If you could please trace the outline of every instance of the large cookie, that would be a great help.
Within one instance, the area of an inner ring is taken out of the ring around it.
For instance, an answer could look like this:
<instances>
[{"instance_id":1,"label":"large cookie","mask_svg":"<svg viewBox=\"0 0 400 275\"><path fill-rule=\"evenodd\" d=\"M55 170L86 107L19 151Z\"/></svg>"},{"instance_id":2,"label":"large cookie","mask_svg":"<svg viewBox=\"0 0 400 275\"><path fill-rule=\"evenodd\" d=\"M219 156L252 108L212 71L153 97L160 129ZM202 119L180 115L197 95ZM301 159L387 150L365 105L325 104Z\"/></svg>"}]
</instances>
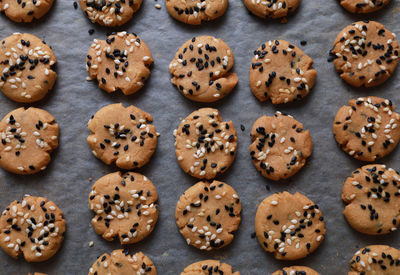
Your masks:
<instances>
[{"instance_id":1,"label":"large cookie","mask_svg":"<svg viewBox=\"0 0 400 275\"><path fill-rule=\"evenodd\" d=\"M301 0L243 0L246 6L250 12L259 17L264 18L268 17L271 18L282 18L294 12L300 4Z\"/></svg>"},{"instance_id":2,"label":"large cookie","mask_svg":"<svg viewBox=\"0 0 400 275\"><path fill-rule=\"evenodd\" d=\"M312 269L308 267L304 266L289 266L291 267L286 267L281 270L276 271L271 275L319 275L319 273Z\"/></svg>"},{"instance_id":3,"label":"large cookie","mask_svg":"<svg viewBox=\"0 0 400 275\"><path fill-rule=\"evenodd\" d=\"M182 273L179 275L234 275L240 275L240 272L233 272L231 266L225 263L221 263L220 261L216 260L206 260L202 261L196 262L186 267Z\"/></svg>"},{"instance_id":4,"label":"large cookie","mask_svg":"<svg viewBox=\"0 0 400 275\"><path fill-rule=\"evenodd\" d=\"M183 95L191 100L199 102L214 102L224 97L231 92L238 82L238 76L234 73L230 72L234 63L234 56L232 51L226 43L220 39L215 38L211 36L199 36L187 41L183 45L178 51L169 66L169 71L173 76L171 81Z\"/></svg>"},{"instance_id":5,"label":"large cookie","mask_svg":"<svg viewBox=\"0 0 400 275\"><path fill-rule=\"evenodd\" d=\"M19 0L2 0L0 3L0 11L5 13L7 17L16 22L31 22L35 19L38 19L42 17L49 11L53 4L54 0L23 0L25 1Z\"/></svg>"},{"instance_id":6,"label":"large cookie","mask_svg":"<svg viewBox=\"0 0 400 275\"><path fill-rule=\"evenodd\" d=\"M370 13L381 9L390 3L390 0L340 0L340 3L344 9L345 8L348 11L354 13Z\"/></svg>"}]
</instances>

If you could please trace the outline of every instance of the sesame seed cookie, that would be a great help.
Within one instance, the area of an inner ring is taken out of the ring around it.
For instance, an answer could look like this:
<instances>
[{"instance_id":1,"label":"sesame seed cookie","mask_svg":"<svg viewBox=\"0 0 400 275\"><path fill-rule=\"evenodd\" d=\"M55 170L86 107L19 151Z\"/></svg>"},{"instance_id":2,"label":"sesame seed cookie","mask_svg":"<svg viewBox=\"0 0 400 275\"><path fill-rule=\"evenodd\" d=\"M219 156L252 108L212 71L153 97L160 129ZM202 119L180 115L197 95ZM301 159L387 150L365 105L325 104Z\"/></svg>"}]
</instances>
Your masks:
<instances>
[{"instance_id":1,"label":"sesame seed cookie","mask_svg":"<svg viewBox=\"0 0 400 275\"><path fill-rule=\"evenodd\" d=\"M390 3L390 0L340 0L340 4L341 4L343 8L352 13L369 13L374 12L381 9Z\"/></svg>"},{"instance_id":2,"label":"sesame seed cookie","mask_svg":"<svg viewBox=\"0 0 400 275\"><path fill-rule=\"evenodd\" d=\"M304 266L293 266L289 267L286 267L281 270L276 271L271 275L319 275L319 273L312 269L308 267Z\"/></svg>"},{"instance_id":3,"label":"sesame seed cookie","mask_svg":"<svg viewBox=\"0 0 400 275\"><path fill-rule=\"evenodd\" d=\"M210 108L201 108L191 114L181 122L177 130L174 131L175 138L176 156L179 164L184 171L194 177L201 179L214 179L218 174L223 173L231 166L235 158L237 147L237 141L236 130L232 121L224 122L221 117L218 110Z\"/></svg>"},{"instance_id":4,"label":"sesame seed cookie","mask_svg":"<svg viewBox=\"0 0 400 275\"><path fill-rule=\"evenodd\" d=\"M106 40L101 40L95 39L89 50L86 60L86 67L91 79L96 79L100 88L110 93L117 91L121 91L126 95L132 94L140 90L144 85L144 83L150 75L150 67L153 63L153 58L146 44L135 34L124 32L112 33Z\"/></svg>"},{"instance_id":5,"label":"sesame seed cookie","mask_svg":"<svg viewBox=\"0 0 400 275\"><path fill-rule=\"evenodd\" d=\"M397 145L400 139L400 127L397 127L400 119L400 115L394 112L394 106L390 100L376 97L363 98L353 99L349 101L349 106L343 106L336 115L333 125L333 132L336 140L340 147L348 154L359 160L372 162L389 154Z\"/></svg>"},{"instance_id":6,"label":"sesame seed cookie","mask_svg":"<svg viewBox=\"0 0 400 275\"><path fill-rule=\"evenodd\" d=\"M18 174L33 174L46 169L47 165L51 160L50 153L55 150L58 146L59 127L53 116L44 110L32 107L26 109L22 107L7 114L0 123L0 133L1 137L0 152L0 166L7 171Z\"/></svg>"},{"instance_id":7,"label":"sesame seed cookie","mask_svg":"<svg viewBox=\"0 0 400 275\"><path fill-rule=\"evenodd\" d=\"M221 248L231 243L234 237L234 232L238 229L241 219L240 215L242 207L238 194L232 187L225 183L217 181L209 182L199 182L188 189L184 193L180 198L177 204L175 214L176 222L181 234L185 239L188 245L191 245L199 249L208 251Z\"/></svg>"},{"instance_id":8,"label":"sesame seed cookie","mask_svg":"<svg viewBox=\"0 0 400 275\"><path fill-rule=\"evenodd\" d=\"M234 56L232 51L226 43L220 39L210 36L199 36L185 42L169 65L169 71L173 76L171 81L185 97L193 101L210 103L218 100L224 97L230 93L236 85L238 81L238 77L236 73L230 72L234 64Z\"/></svg>"},{"instance_id":9,"label":"sesame seed cookie","mask_svg":"<svg viewBox=\"0 0 400 275\"><path fill-rule=\"evenodd\" d=\"M248 10L258 17L264 18L268 17L269 18L284 18L288 15L292 13L297 9L300 4L301 0L247 0L243 0Z\"/></svg>"},{"instance_id":10,"label":"sesame seed cookie","mask_svg":"<svg viewBox=\"0 0 400 275\"><path fill-rule=\"evenodd\" d=\"M28 0L20 1L22 0L17 1L13 0L2 0L0 3L0 11L5 13L8 18L15 22L31 22L35 19L38 19L44 16L51 8L53 4L54 0Z\"/></svg>"},{"instance_id":11,"label":"sesame seed cookie","mask_svg":"<svg viewBox=\"0 0 400 275\"><path fill-rule=\"evenodd\" d=\"M325 232L326 233L323 216L318 206L305 196L299 193L291 194L287 192L273 194L262 201L258 208L255 219L255 227L258 240L265 251L274 253L275 259L286 260L295 260L303 258L317 249L324 239Z\"/></svg>"},{"instance_id":12,"label":"sesame seed cookie","mask_svg":"<svg viewBox=\"0 0 400 275\"><path fill-rule=\"evenodd\" d=\"M15 259L22 255L27 262L41 262L50 259L59 249L63 241L66 224L61 211L54 202L49 201L45 198L26 195L22 201L13 201L2 214L0 218L0 247L9 255Z\"/></svg>"},{"instance_id":13,"label":"sesame seed cookie","mask_svg":"<svg viewBox=\"0 0 400 275\"><path fill-rule=\"evenodd\" d=\"M35 102L41 99L53 88L57 74L53 69L56 62L55 56L51 48L45 42L30 34L15 33L0 42L0 90L9 98L15 101L25 103Z\"/></svg>"},{"instance_id":14,"label":"sesame seed cookie","mask_svg":"<svg viewBox=\"0 0 400 275\"><path fill-rule=\"evenodd\" d=\"M311 156L313 145L311 136L309 131L303 129L303 124L297 121L291 116L276 112L274 116L262 116L254 123L251 132L252 143L250 146L250 154L254 165L259 172L266 178L277 181L281 179L285 179L290 177L297 173L306 163L307 158Z\"/></svg>"},{"instance_id":15,"label":"sesame seed cookie","mask_svg":"<svg viewBox=\"0 0 400 275\"><path fill-rule=\"evenodd\" d=\"M121 274L130 274L153 275L157 275L156 269L152 261L145 255L141 251L133 255L130 255L128 250L119 249L111 252L111 255L105 253L98 258L94 263L90 269L88 275L103 275L110 274L114 275Z\"/></svg>"},{"instance_id":16,"label":"sesame seed cookie","mask_svg":"<svg viewBox=\"0 0 400 275\"><path fill-rule=\"evenodd\" d=\"M240 275L240 272L233 272L231 266L225 263L221 263L220 261L216 260L206 260L202 261L196 262L186 267L182 273L179 275L222 275L220 274L227 275Z\"/></svg>"},{"instance_id":17,"label":"sesame seed cookie","mask_svg":"<svg viewBox=\"0 0 400 275\"><path fill-rule=\"evenodd\" d=\"M373 21L360 21L351 24L341 31L335 40L333 48L330 53L330 60L334 59L334 64L335 68L339 73L341 78L350 85L357 87L371 87L379 85L386 81L393 73L398 65L399 49L399 44L395 39L396 35L387 29L380 23Z\"/></svg>"},{"instance_id":18,"label":"sesame seed cookie","mask_svg":"<svg viewBox=\"0 0 400 275\"><path fill-rule=\"evenodd\" d=\"M120 172L116 172L104 176L95 182L89 196L89 209L95 213L95 217L92 220L92 224L97 234L102 235L103 238L110 241L118 237L122 245L137 243L143 239L151 233L158 219L158 195L155 187L148 178L138 173L130 172L123 174Z\"/></svg>"},{"instance_id":19,"label":"sesame seed cookie","mask_svg":"<svg viewBox=\"0 0 400 275\"><path fill-rule=\"evenodd\" d=\"M270 99L273 104L280 104L299 100L306 96L314 85L317 77L317 73L313 67L313 60L301 50L289 42L282 40L269 41L263 44L254 52L250 72L250 86L253 93L261 102Z\"/></svg>"},{"instance_id":20,"label":"sesame seed cookie","mask_svg":"<svg viewBox=\"0 0 400 275\"><path fill-rule=\"evenodd\" d=\"M100 109L90 120L88 124L88 128L91 132L87 139L88 143L91 148L94 155L105 163L109 165L113 163L119 168L128 170L144 166L150 159L156 149L157 141L157 134L154 126L150 124L153 120L151 115L132 105L125 108L121 103L107 105Z\"/></svg>"},{"instance_id":21,"label":"sesame seed cookie","mask_svg":"<svg viewBox=\"0 0 400 275\"><path fill-rule=\"evenodd\" d=\"M27 275L46 275L48 274L42 273L34 272L36 273L30 273Z\"/></svg>"}]
</instances>

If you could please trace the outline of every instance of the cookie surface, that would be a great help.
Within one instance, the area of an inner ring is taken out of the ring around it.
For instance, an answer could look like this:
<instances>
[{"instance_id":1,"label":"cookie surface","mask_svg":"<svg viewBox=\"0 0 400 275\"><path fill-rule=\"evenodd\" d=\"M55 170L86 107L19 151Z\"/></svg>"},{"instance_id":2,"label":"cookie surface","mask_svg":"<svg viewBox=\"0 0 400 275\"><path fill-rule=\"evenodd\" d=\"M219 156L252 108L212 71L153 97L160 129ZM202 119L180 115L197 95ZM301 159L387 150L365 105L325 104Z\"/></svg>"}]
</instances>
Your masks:
<instances>
[{"instance_id":1,"label":"cookie surface","mask_svg":"<svg viewBox=\"0 0 400 275\"><path fill-rule=\"evenodd\" d=\"M231 266L225 263L221 263L220 261L216 260L203 260L205 261L200 261L192 264L186 267L182 273L179 275L222 275L220 274L227 275L240 275L240 272L233 272Z\"/></svg>"},{"instance_id":2,"label":"cookie surface","mask_svg":"<svg viewBox=\"0 0 400 275\"><path fill-rule=\"evenodd\" d=\"M286 267L281 270L276 271L271 275L319 275L319 273L312 269L308 267L304 266L289 266L291 267Z\"/></svg>"},{"instance_id":3,"label":"cookie surface","mask_svg":"<svg viewBox=\"0 0 400 275\"><path fill-rule=\"evenodd\" d=\"M348 11L354 13L370 13L381 9L390 3L390 0L340 0L340 3L344 9L345 8Z\"/></svg>"},{"instance_id":4,"label":"cookie surface","mask_svg":"<svg viewBox=\"0 0 400 275\"><path fill-rule=\"evenodd\" d=\"M35 19L38 19L44 16L51 8L53 4L54 0L39 0L41 1L33 0L16 1L14 0L2 0L0 3L0 11L4 12L6 16L10 19L15 22L31 22Z\"/></svg>"},{"instance_id":5,"label":"cookie surface","mask_svg":"<svg viewBox=\"0 0 400 275\"><path fill-rule=\"evenodd\" d=\"M14 258L22 256L29 262L41 262L50 259L59 249L63 241L66 224L61 211L54 202L50 201L42 197L28 196L24 197L22 201L15 201L10 204L2 214L0 218L0 247L9 255Z\"/></svg>"},{"instance_id":6,"label":"cookie surface","mask_svg":"<svg viewBox=\"0 0 400 275\"><path fill-rule=\"evenodd\" d=\"M359 160L372 162L389 154L398 144L400 137L400 128L398 126L400 115L394 112L394 106L390 100L374 97L353 99L349 101L349 106L343 106L336 115L333 125L333 131L336 141L343 150L351 156Z\"/></svg>"},{"instance_id":7,"label":"cookie surface","mask_svg":"<svg viewBox=\"0 0 400 275\"><path fill-rule=\"evenodd\" d=\"M185 239L188 245L191 245L201 250L205 250L209 251L215 249L221 248L231 243L234 237L234 232L238 229L241 219L240 215L242 207L239 197L235 190L230 186L222 182L214 181L210 183L199 182L185 191L177 203L175 214L176 222L181 234Z\"/></svg>"},{"instance_id":8,"label":"cookie surface","mask_svg":"<svg viewBox=\"0 0 400 275\"><path fill-rule=\"evenodd\" d=\"M216 177L216 175L224 172L230 167L235 158L237 147L237 141L236 130L232 121L227 122L223 122L218 110L210 108L201 108L191 114L181 122L177 130L174 131L175 138L176 156L179 164L184 171L192 176L201 179L211 179Z\"/></svg>"},{"instance_id":9,"label":"cookie surface","mask_svg":"<svg viewBox=\"0 0 400 275\"><path fill-rule=\"evenodd\" d=\"M89 196L89 209L95 213L95 217L92 220L92 224L97 234L101 235L106 240L111 241L115 238L118 238L122 245L135 243L139 242L151 233L158 219L158 195L155 187L149 179L141 174L132 172L125 173L115 172L102 177L93 185L92 190Z\"/></svg>"},{"instance_id":10,"label":"cookie surface","mask_svg":"<svg viewBox=\"0 0 400 275\"><path fill-rule=\"evenodd\" d=\"M173 76L171 81L178 89L181 94L193 101L202 102L214 102L228 95L236 85L238 81L238 76L234 73L230 72L234 63L234 56L232 51L226 43L220 39L215 38L211 36L199 36L185 42L169 65L169 71Z\"/></svg>"},{"instance_id":11,"label":"cookie surface","mask_svg":"<svg viewBox=\"0 0 400 275\"><path fill-rule=\"evenodd\" d=\"M265 177L275 181L288 178L297 173L306 163L307 159L311 156L313 145L311 136L309 131L303 129L303 124L294 119L293 117L276 112L274 116L262 116L254 123L251 132L252 143L250 146L250 154L254 165L259 172Z\"/></svg>"},{"instance_id":12,"label":"cookie surface","mask_svg":"<svg viewBox=\"0 0 400 275\"><path fill-rule=\"evenodd\" d=\"M265 18L267 17L272 18L282 18L294 12L300 4L301 0L264 0L266 1L258 0L243 0L248 10L258 17Z\"/></svg>"},{"instance_id":13,"label":"cookie surface","mask_svg":"<svg viewBox=\"0 0 400 275\"><path fill-rule=\"evenodd\" d=\"M41 99L53 88L57 75L53 68L56 62L55 56L51 48L40 39L30 34L24 33L25 34L15 33L0 42L0 90L9 98L15 101L25 103L35 102Z\"/></svg>"},{"instance_id":14,"label":"cookie surface","mask_svg":"<svg viewBox=\"0 0 400 275\"><path fill-rule=\"evenodd\" d=\"M1 137L0 152L0 166L7 171L18 174L33 174L46 169L47 166L51 159L49 154L58 147L59 127L53 116L44 110L32 107L27 109L19 108L7 114L0 123L0 133Z\"/></svg>"},{"instance_id":15,"label":"cookie surface","mask_svg":"<svg viewBox=\"0 0 400 275\"><path fill-rule=\"evenodd\" d=\"M398 65L399 49L399 45L395 38L395 34L388 30L380 23L373 21L360 21L351 24L343 29L336 38L333 48L330 53L331 56L334 60L334 65L340 76L344 81L353 86L358 87L362 86L367 87L371 87L379 85L386 81L393 73Z\"/></svg>"},{"instance_id":16,"label":"cookie surface","mask_svg":"<svg viewBox=\"0 0 400 275\"><path fill-rule=\"evenodd\" d=\"M87 139L88 143L91 148L94 155L105 163L109 165L113 163L118 167L127 170L141 167L148 162L156 149L157 141L157 134L154 126L150 124L153 120L151 115L132 105L125 108L121 103L107 105L100 109L92 118L88 124L88 128L91 132Z\"/></svg>"},{"instance_id":17,"label":"cookie surface","mask_svg":"<svg viewBox=\"0 0 400 275\"><path fill-rule=\"evenodd\" d=\"M258 240L265 251L274 253L275 259L286 260L295 260L303 258L314 251L322 242L326 233L323 216L318 206L313 203L310 199L299 193L291 194L287 192L273 194L262 201L258 208L255 219L255 229Z\"/></svg>"}]
</instances>

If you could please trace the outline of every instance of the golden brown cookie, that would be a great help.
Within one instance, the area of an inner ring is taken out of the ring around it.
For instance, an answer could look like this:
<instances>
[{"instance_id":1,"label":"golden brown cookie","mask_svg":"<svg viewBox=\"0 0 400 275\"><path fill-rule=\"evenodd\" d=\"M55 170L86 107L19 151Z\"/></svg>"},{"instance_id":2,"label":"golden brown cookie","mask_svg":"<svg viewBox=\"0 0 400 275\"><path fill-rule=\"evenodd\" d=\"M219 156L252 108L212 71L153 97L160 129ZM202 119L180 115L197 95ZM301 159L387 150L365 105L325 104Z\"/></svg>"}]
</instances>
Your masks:
<instances>
[{"instance_id":1,"label":"golden brown cookie","mask_svg":"<svg viewBox=\"0 0 400 275\"><path fill-rule=\"evenodd\" d=\"M27 275L48 275L44 273L34 272L36 273L30 273Z\"/></svg>"},{"instance_id":2,"label":"golden brown cookie","mask_svg":"<svg viewBox=\"0 0 400 275\"><path fill-rule=\"evenodd\" d=\"M54 66L56 62L55 56L52 50L45 42L34 36L26 33L23 34L15 33L0 42L0 89L6 96L15 101L19 102L28 103L35 102L41 99L46 95L48 91L52 89L56 79L57 74L54 70Z\"/></svg>"},{"instance_id":3,"label":"golden brown cookie","mask_svg":"<svg viewBox=\"0 0 400 275\"><path fill-rule=\"evenodd\" d=\"M267 17L272 18L283 18L290 14L294 12L300 4L301 0L243 0L248 10L258 17L265 18Z\"/></svg>"},{"instance_id":4,"label":"golden brown cookie","mask_svg":"<svg viewBox=\"0 0 400 275\"><path fill-rule=\"evenodd\" d=\"M317 249L323 240L326 232L322 214L318 206L305 196L299 193L291 194L287 192L273 194L262 201L258 208L255 219L255 229L258 240L265 251L274 253L275 259L286 260L295 260L303 258Z\"/></svg>"},{"instance_id":5,"label":"golden brown cookie","mask_svg":"<svg viewBox=\"0 0 400 275\"><path fill-rule=\"evenodd\" d=\"M276 112L274 116L261 116L253 125L251 133L252 144L250 146L250 154L254 165L259 172L265 177L275 181L288 178L297 173L306 163L307 159L311 156L313 145L309 130L303 130L303 124L297 121L291 116Z\"/></svg>"},{"instance_id":6,"label":"golden brown cookie","mask_svg":"<svg viewBox=\"0 0 400 275\"><path fill-rule=\"evenodd\" d=\"M199 182L185 191L177 203L175 214L176 222L180 232L185 239L188 245L191 245L201 250L205 250L209 251L215 249L221 248L231 243L234 237L234 232L238 229L241 219L240 215L242 207L239 197L235 190L224 182L214 181L210 183L204 182Z\"/></svg>"},{"instance_id":7,"label":"golden brown cookie","mask_svg":"<svg viewBox=\"0 0 400 275\"><path fill-rule=\"evenodd\" d=\"M234 56L232 51L226 43L220 39L215 38L211 36L199 36L185 42L169 65L169 71L173 76L171 81L183 95L193 101L202 102L214 102L228 95L236 85L238 81L238 76L234 73L230 72L234 63Z\"/></svg>"},{"instance_id":8,"label":"golden brown cookie","mask_svg":"<svg viewBox=\"0 0 400 275\"><path fill-rule=\"evenodd\" d=\"M286 267L281 270L276 271L271 275L319 275L319 273L312 269L308 267L304 266L289 266L291 267Z\"/></svg>"},{"instance_id":9,"label":"golden brown cookie","mask_svg":"<svg viewBox=\"0 0 400 275\"><path fill-rule=\"evenodd\" d=\"M141 167L148 162L156 149L157 141L157 134L154 126L150 124L153 120L151 115L132 105L125 108L121 103L108 105L100 109L91 119L88 124L88 127L91 132L87 139L94 155L108 165L114 163L117 167L128 170Z\"/></svg>"},{"instance_id":10,"label":"golden brown cookie","mask_svg":"<svg viewBox=\"0 0 400 275\"><path fill-rule=\"evenodd\" d=\"M0 152L0 166L7 171L18 174L33 174L46 169L47 166L51 159L49 154L58 147L59 128L53 116L44 110L32 107L27 109L23 108L17 109L7 114L0 123L0 133L1 137Z\"/></svg>"},{"instance_id":11,"label":"golden brown cookie","mask_svg":"<svg viewBox=\"0 0 400 275\"><path fill-rule=\"evenodd\" d=\"M390 0L340 0L340 4L341 4L343 8L352 13L369 13L374 12L381 9L390 3Z\"/></svg>"},{"instance_id":12,"label":"golden brown cookie","mask_svg":"<svg viewBox=\"0 0 400 275\"><path fill-rule=\"evenodd\" d=\"M0 220L0 247L9 255L15 259L22 255L27 262L41 262L50 259L59 249L63 241L66 224L61 211L54 202L49 201L45 198L26 195L22 201L13 201L2 213Z\"/></svg>"},{"instance_id":13,"label":"golden brown cookie","mask_svg":"<svg viewBox=\"0 0 400 275\"><path fill-rule=\"evenodd\" d=\"M15 22L31 22L35 19L38 19L44 16L51 8L53 4L54 0L23 0L25 1L19 0L2 0L0 3L0 12L4 12L6 16L10 19Z\"/></svg>"},{"instance_id":14,"label":"golden brown cookie","mask_svg":"<svg viewBox=\"0 0 400 275\"><path fill-rule=\"evenodd\" d=\"M394 112L394 106L390 100L374 97L353 99L349 101L349 106L343 106L336 115L333 125L333 131L336 141L343 150L351 156L359 160L372 162L389 154L398 144L400 137L400 127L397 127L400 119L400 115Z\"/></svg>"},{"instance_id":15,"label":"golden brown cookie","mask_svg":"<svg viewBox=\"0 0 400 275\"><path fill-rule=\"evenodd\" d=\"M141 174L132 172L124 173L116 172L104 176L95 182L89 196L89 209L95 213L95 217L92 220L92 224L97 234L101 235L106 240L111 241L115 238L118 238L122 245L136 243L140 241L150 234L154 228L158 218L158 195L155 187L149 179Z\"/></svg>"},{"instance_id":16,"label":"golden brown cookie","mask_svg":"<svg viewBox=\"0 0 400 275\"><path fill-rule=\"evenodd\" d=\"M219 174L225 172L231 165L235 158L237 147L237 141L236 130L232 121L227 122L223 122L218 110L210 108L201 108L191 114L181 122L177 130L173 131L176 138L175 146L176 148L176 156L179 164L184 171L192 176L201 179L210 179L214 178Z\"/></svg>"},{"instance_id":17,"label":"golden brown cookie","mask_svg":"<svg viewBox=\"0 0 400 275\"><path fill-rule=\"evenodd\" d=\"M365 87L371 87L379 85L386 81L393 73L398 65L399 49L399 45L395 38L395 34L388 30L380 23L373 21L360 21L352 24L343 29L336 38L333 48L330 53L331 57L329 60L334 59L334 64L335 68L339 73L341 78L349 84L356 87L364 86Z\"/></svg>"},{"instance_id":18,"label":"golden brown cookie","mask_svg":"<svg viewBox=\"0 0 400 275\"><path fill-rule=\"evenodd\" d=\"M240 275L240 272L233 272L231 266L225 263L221 263L220 261L216 260L206 260L202 261L196 262L186 267L182 273L179 275L234 275Z\"/></svg>"},{"instance_id":19,"label":"golden brown cookie","mask_svg":"<svg viewBox=\"0 0 400 275\"><path fill-rule=\"evenodd\" d=\"M86 67L91 79L96 79L100 88L110 93L117 91L121 91L126 95L133 94L142 88L145 82L150 75L150 67L153 62L152 56L146 44L135 34L124 32L112 33L106 40L101 40L95 39L89 50L86 60L87 62Z\"/></svg>"}]
</instances>

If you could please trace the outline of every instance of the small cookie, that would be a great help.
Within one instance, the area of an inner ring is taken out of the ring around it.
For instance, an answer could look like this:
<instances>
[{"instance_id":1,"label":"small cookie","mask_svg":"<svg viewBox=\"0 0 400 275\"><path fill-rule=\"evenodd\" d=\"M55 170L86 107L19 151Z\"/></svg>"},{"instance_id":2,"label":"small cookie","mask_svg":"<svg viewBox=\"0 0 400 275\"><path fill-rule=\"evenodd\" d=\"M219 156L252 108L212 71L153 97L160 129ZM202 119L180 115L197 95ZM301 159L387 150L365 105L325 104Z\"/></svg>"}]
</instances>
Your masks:
<instances>
[{"instance_id":1,"label":"small cookie","mask_svg":"<svg viewBox=\"0 0 400 275\"><path fill-rule=\"evenodd\" d=\"M2 214L0 218L0 247L9 255L15 259L22 255L27 262L41 262L50 259L60 248L64 238L64 233L66 229L66 224L61 211L54 202L50 201L42 197L36 197L27 195L23 198L22 202L18 201L13 201Z\"/></svg>"},{"instance_id":2,"label":"small cookie","mask_svg":"<svg viewBox=\"0 0 400 275\"><path fill-rule=\"evenodd\" d=\"M22 107L7 114L0 123L0 133L1 137L0 152L0 166L7 171L18 174L33 174L46 169L47 165L51 160L50 153L55 150L58 146L59 127L53 116L44 110L32 107L26 109Z\"/></svg>"},{"instance_id":3,"label":"small cookie","mask_svg":"<svg viewBox=\"0 0 400 275\"><path fill-rule=\"evenodd\" d=\"M176 222L181 234L185 239L188 245L191 245L201 250L205 250L209 251L215 249L221 248L231 243L234 237L234 232L238 229L241 219L240 215L242 207L239 197L235 190L227 184L218 181L214 181L210 183L206 182L199 182L185 191L177 203L175 214Z\"/></svg>"},{"instance_id":4,"label":"small cookie","mask_svg":"<svg viewBox=\"0 0 400 275\"><path fill-rule=\"evenodd\" d=\"M97 23L101 25L111 27L120 26L124 24L130 20L135 12L139 9L141 5L143 0L79 0L81 8L84 13L92 23Z\"/></svg>"},{"instance_id":5,"label":"small cookie","mask_svg":"<svg viewBox=\"0 0 400 275\"><path fill-rule=\"evenodd\" d=\"M36 273L30 273L27 275L46 275L48 274L42 273L34 272Z\"/></svg>"},{"instance_id":6,"label":"small cookie","mask_svg":"<svg viewBox=\"0 0 400 275\"><path fill-rule=\"evenodd\" d=\"M374 12L381 9L390 3L390 0L340 0L340 4L341 4L343 8L352 13L369 13Z\"/></svg>"},{"instance_id":7,"label":"small cookie","mask_svg":"<svg viewBox=\"0 0 400 275\"><path fill-rule=\"evenodd\" d=\"M293 266L289 267L286 267L281 270L276 271L271 275L319 275L319 273L312 269L308 267L304 266Z\"/></svg>"},{"instance_id":8,"label":"small cookie","mask_svg":"<svg viewBox=\"0 0 400 275\"><path fill-rule=\"evenodd\" d=\"M237 147L237 141L236 130L232 121L227 122L223 122L218 110L210 108L201 108L191 114L181 122L177 130L174 131L175 138L176 156L179 164L184 171L194 177L201 179L211 179L216 178L217 174L224 173L231 165L235 158Z\"/></svg>"},{"instance_id":9,"label":"small cookie","mask_svg":"<svg viewBox=\"0 0 400 275\"><path fill-rule=\"evenodd\" d=\"M110 93L117 91L122 91L124 95L129 95L135 93L143 87L145 82L150 75L150 67L153 62L152 56L146 44L135 34L124 32L118 32L108 36L107 40L99 40L95 39L88 52L86 60L86 67L91 79L96 79L100 88Z\"/></svg>"},{"instance_id":10,"label":"small cookie","mask_svg":"<svg viewBox=\"0 0 400 275\"><path fill-rule=\"evenodd\" d=\"M288 15L292 13L297 9L300 4L301 0L267 0L263 1L257 0L243 0L245 5L246 5L247 9L255 15L262 18L284 18Z\"/></svg>"},{"instance_id":11,"label":"small cookie","mask_svg":"<svg viewBox=\"0 0 400 275\"><path fill-rule=\"evenodd\" d=\"M53 69L56 62L55 56L51 48L45 42L34 36L26 33L23 34L15 33L0 42L0 90L9 98L15 101L25 103L35 102L41 99L53 88L57 74Z\"/></svg>"},{"instance_id":12,"label":"small cookie","mask_svg":"<svg viewBox=\"0 0 400 275\"><path fill-rule=\"evenodd\" d=\"M395 39L396 35L387 29L380 23L373 21L359 21L348 26L341 31L335 40L333 48L330 53L331 57L329 61L333 59L335 68L339 73L341 78L350 85L357 87L371 87L379 85L386 81L393 73L398 65L399 49L399 44Z\"/></svg>"},{"instance_id":13,"label":"small cookie","mask_svg":"<svg viewBox=\"0 0 400 275\"><path fill-rule=\"evenodd\" d=\"M351 270L347 275L365 275L369 274L390 275L400 274L400 250L394 248L389 246L383 245L371 245L357 251L354 255L351 261Z\"/></svg>"},{"instance_id":14,"label":"small cookie","mask_svg":"<svg viewBox=\"0 0 400 275\"><path fill-rule=\"evenodd\" d=\"M299 193L291 194L287 192L273 194L262 201L258 208L255 219L255 227L258 240L265 251L274 253L275 259L286 260L295 260L303 258L314 251L322 242L326 233L323 216L318 206L305 196Z\"/></svg>"},{"instance_id":15,"label":"small cookie","mask_svg":"<svg viewBox=\"0 0 400 275\"><path fill-rule=\"evenodd\" d=\"M210 103L218 100L229 94L236 85L238 81L238 76L234 73L230 72L234 63L234 56L232 51L226 43L220 39L215 38L211 36L199 36L185 42L169 65L169 71L173 76L171 81L183 95L193 101Z\"/></svg>"},{"instance_id":16,"label":"small cookie","mask_svg":"<svg viewBox=\"0 0 400 275\"><path fill-rule=\"evenodd\" d=\"M105 163L109 165L113 163L118 167L122 169L128 170L141 167L148 162L156 149L157 141L157 134L154 126L150 124L153 120L151 115L132 105L125 108L121 103L107 105L100 109L90 120L88 124L88 128L91 132L87 139L88 143L91 148L94 155Z\"/></svg>"},{"instance_id":17,"label":"small cookie","mask_svg":"<svg viewBox=\"0 0 400 275\"><path fill-rule=\"evenodd\" d=\"M120 172L115 172L102 177L93 185L92 190L89 196L89 209L95 213L95 217L92 220L92 224L97 234L101 235L106 240L110 241L118 237L122 245L136 243L142 240L152 232L158 219L158 195L155 187L148 178L138 173L130 172L123 174Z\"/></svg>"},{"instance_id":18,"label":"small cookie","mask_svg":"<svg viewBox=\"0 0 400 275\"><path fill-rule=\"evenodd\" d=\"M227 275L240 275L240 272L233 272L231 266L225 263L221 263L220 261L216 260L203 260L205 261L200 261L192 264L186 267L182 273L179 275L222 275L220 274Z\"/></svg>"},{"instance_id":19,"label":"small cookie","mask_svg":"<svg viewBox=\"0 0 400 275\"><path fill-rule=\"evenodd\" d=\"M274 40L263 44L254 52L250 72L250 86L253 93L261 102L270 99L273 104L280 104L299 100L306 96L314 85L317 74L316 70L312 68L313 64L313 60L300 49L286 41L282 40Z\"/></svg>"},{"instance_id":20,"label":"small cookie","mask_svg":"<svg viewBox=\"0 0 400 275\"><path fill-rule=\"evenodd\" d=\"M170 15L179 21L187 24L194 25L199 25L204 22L213 20L223 15L228 7L228 0L190 0L186 1L176 0L166 0L166 7Z\"/></svg>"},{"instance_id":21,"label":"small cookie","mask_svg":"<svg viewBox=\"0 0 400 275\"><path fill-rule=\"evenodd\" d=\"M270 117L265 115L259 118L253 125L251 133L252 144L250 146L250 154L254 165L259 172L266 178L277 181L281 179L285 179L290 177L297 173L306 163L307 158L311 156L313 145L309 130L304 130L303 125L291 116L276 112L274 116Z\"/></svg>"},{"instance_id":22,"label":"small cookie","mask_svg":"<svg viewBox=\"0 0 400 275\"><path fill-rule=\"evenodd\" d=\"M114 275L121 274L130 274L153 275L157 275L156 269L152 261L145 255L141 251L133 255L130 255L128 250L119 249L111 252L111 255L105 253L98 258L94 263L90 269L88 275L103 275L110 274Z\"/></svg>"},{"instance_id":23,"label":"small cookie","mask_svg":"<svg viewBox=\"0 0 400 275\"><path fill-rule=\"evenodd\" d=\"M374 97L353 99L349 101L349 106L343 106L336 115L333 125L333 131L336 141L343 150L351 156L359 160L372 162L389 154L397 145L400 139L400 127L397 127L400 119L400 115L394 112L394 106L390 100Z\"/></svg>"},{"instance_id":24,"label":"small cookie","mask_svg":"<svg viewBox=\"0 0 400 275\"><path fill-rule=\"evenodd\" d=\"M54 0L28 0L20 1L22 0L17 1L13 0L2 0L0 3L0 12L4 12L6 16L10 19L15 22L31 22L35 19L38 19L44 16L51 8L53 4Z\"/></svg>"}]
</instances>

